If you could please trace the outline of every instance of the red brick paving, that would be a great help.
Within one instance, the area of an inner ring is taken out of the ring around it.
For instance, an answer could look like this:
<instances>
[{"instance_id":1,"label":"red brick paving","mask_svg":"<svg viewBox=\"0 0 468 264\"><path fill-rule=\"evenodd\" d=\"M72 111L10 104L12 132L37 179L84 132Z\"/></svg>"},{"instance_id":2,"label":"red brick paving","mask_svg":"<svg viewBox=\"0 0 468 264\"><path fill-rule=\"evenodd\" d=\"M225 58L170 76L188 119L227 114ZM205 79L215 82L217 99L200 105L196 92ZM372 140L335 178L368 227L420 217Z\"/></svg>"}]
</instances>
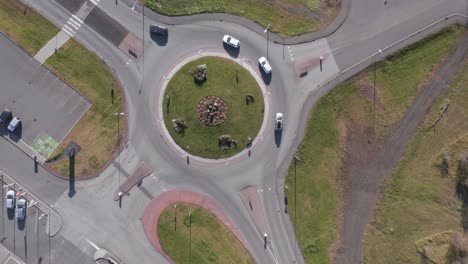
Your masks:
<instances>
[{"instance_id":1,"label":"red brick paving","mask_svg":"<svg viewBox=\"0 0 468 264\"><path fill-rule=\"evenodd\" d=\"M259 198L256 186L248 186L241 190L240 193L241 199L257 227L257 228L263 238L264 233L269 233L267 225L264 211L261 200Z\"/></svg>"},{"instance_id":2,"label":"red brick paving","mask_svg":"<svg viewBox=\"0 0 468 264\"><path fill-rule=\"evenodd\" d=\"M120 49L127 54L128 54L134 58L137 59L140 57L143 52L143 44L142 40L138 38L134 35L131 33L129 33L120 44L118 47Z\"/></svg>"},{"instance_id":3,"label":"red brick paving","mask_svg":"<svg viewBox=\"0 0 468 264\"><path fill-rule=\"evenodd\" d=\"M205 209L217 216L218 219L222 221L227 228L233 233L250 253L253 258L254 256L250 248L243 236L224 211L223 206L210 197L206 195L186 190L173 190L171 191L165 192L153 199L146 207L141 218L142 223L146 234L151 243L155 249L169 260L171 261L169 256L164 253L159 242L159 239L157 235L157 224L159 216L164 209L175 203L187 203L195 205Z\"/></svg>"}]
</instances>

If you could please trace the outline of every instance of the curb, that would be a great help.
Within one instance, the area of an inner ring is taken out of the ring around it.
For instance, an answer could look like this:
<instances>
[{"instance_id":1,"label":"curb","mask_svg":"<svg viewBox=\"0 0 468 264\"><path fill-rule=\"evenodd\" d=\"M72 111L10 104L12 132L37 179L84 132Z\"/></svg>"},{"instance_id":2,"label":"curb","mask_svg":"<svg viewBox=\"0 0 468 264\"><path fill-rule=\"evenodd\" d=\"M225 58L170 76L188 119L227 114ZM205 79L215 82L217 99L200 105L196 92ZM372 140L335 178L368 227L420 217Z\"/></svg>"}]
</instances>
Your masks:
<instances>
[{"instance_id":1,"label":"curb","mask_svg":"<svg viewBox=\"0 0 468 264\"><path fill-rule=\"evenodd\" d=\"M186 16L168 16L160 14L146 7L142 11L142 5L138 3L137 5L133 0L120 0L124 3L131 9L139 13L143 12L149 17L155 21L169 25L177 25L190 24L195 22L208 21L222 21L229 22L243 26L261 35L263 34L265 28L251 20L243 17L224 13L205 13ZM323 29L295 36L283 37L273 32L269 32L269 38L275 42L284 45L292 45L310 42L326 37L334 33L344 22L348 16L351 4L351 0L342 0L341 4L341 8L339 13L332 22Z\"/></svg>"},{"instance_id":2,"label":"curb","mask_svg":"<svg viewBox=\"0 0 468 264\"><path fill-rule=\"evenodd\" d=\"M160 135L171 150L175 152L179 156L187 160L188 163L192 163L203 166L225 166L241 160L248 157L249 153L253 153L257 147L263 140L266 129L270 126L272 111L271 106L272 102L270 87L264 83L258 71L256 71L251 61L245 58L234 58L218 49L202 49L183 56L177 60L163 76L158 83L154 100L155 123L159 125ZM263 96L265 110L261 127L251 144L252 146L244 149L236 154L230 157L218 159L211 159L195 156L182 149L174 140L170 134L164 122L163 105L164 93L171 77L186 64L194 60L209 56L228 59L238 64L248 71L256 81L259 86Z\"/></svg>"}]
</instances>

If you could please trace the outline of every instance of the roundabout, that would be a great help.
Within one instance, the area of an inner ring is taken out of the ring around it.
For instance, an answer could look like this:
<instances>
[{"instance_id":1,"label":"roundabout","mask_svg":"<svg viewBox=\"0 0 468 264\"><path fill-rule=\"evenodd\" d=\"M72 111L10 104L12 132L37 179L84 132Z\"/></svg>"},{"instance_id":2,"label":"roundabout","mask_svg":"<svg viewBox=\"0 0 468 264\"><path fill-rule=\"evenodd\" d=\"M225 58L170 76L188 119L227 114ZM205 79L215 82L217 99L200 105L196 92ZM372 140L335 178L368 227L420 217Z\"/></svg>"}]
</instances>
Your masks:
<instances>
[{"instance_id":1,"label":"roundabout","mask_svg":"<svg viewBox=\"0 0 468 264\"><path fill-rule=\"evenodd\" d=\"M161 127L166 142L182 156L187 158L187 162L191 161L214 164L221 159L223 164L243 156L247 156L252 150L254 145L259 142L269 115L269 94L259 74L247 59L232 58L225 53L212 51L204 53L200 52L188 56L177 62L165 76L159 91L157 92L158 112Z\"/></svg>"}]
</instances>

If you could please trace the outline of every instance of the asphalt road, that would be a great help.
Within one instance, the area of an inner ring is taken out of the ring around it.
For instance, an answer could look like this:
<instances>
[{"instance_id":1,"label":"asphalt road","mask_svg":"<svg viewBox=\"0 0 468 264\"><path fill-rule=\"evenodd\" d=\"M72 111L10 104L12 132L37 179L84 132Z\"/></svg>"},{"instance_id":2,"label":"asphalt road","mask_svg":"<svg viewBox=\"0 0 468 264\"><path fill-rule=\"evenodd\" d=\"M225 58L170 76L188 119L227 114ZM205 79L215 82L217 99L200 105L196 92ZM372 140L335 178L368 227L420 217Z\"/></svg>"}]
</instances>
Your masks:
<instances>
[{"instance_id":1,"label":"asphalt road","mask_svg":"<svg viewBox=\"0 0 468 264\"><path fill-rule=\"evenodd\" d=\"M99 7L137 37L144 38L145 53L138 61L133 60L85 24L74 37L103 59L117 74L123 83L127 102L127 111L129 123L129 140L120 156L123 170L129 174L142 159L153 168L154 174L142 184L154 196L168 189L185 188L207 194L223 204L228 214L246 238L259 263L304 263L300 253L294 251L296 244L288 214L284 214L282 178L302 136L309 110L321 95L333 88L339 81L322 86L341 72L338 80L343 80L373 62L369 59L348 71L349 67L426 25L449 14L466 12L467 4L465 0L390 1L386 4L369 0L354 0L351 5L348 18L340 29L327 38L310 43L285 47L271 42L267 45L266 37L234 24L222 22L199 22L186 25L170 26L167 42L163 45L152 40L148 33L148 26L154 22L147 18L143 27L141 15L122 4L115 5L114 1L100 1ZM265 56L268 51L273 70L269 87L272 98L272 113L281 112L285 114L285 124L280 147L275 146L273 129L266 129L261 142L250 156L222 167L209 167L187 163L186 158L175 154L159 135L160 123L155 117L154 102L157 85L169 67L184 55L206 49L223 49L221 38L226 32L242 40L239 56L255 63L260 56ZM60 235L87 256L92 256L93 248L88 241L112 251L128 263L162 263L166 262L148 243L138 220L149 198L136 188L124 199L122 209L111 198L121 180L113 163L99 178L76 184L76 194L71 198L64 192L56 199L50 199L47 191L37 190L37 196L54 201L54 206L62 216L65 223ZM268 248L264 250L262 234L257 231L239 197L239 190L248 185L257 186L266 210L270 241ZM60 27L71 17L61 6L52 1L27 0L43 15ZM312 68L305 77L299 78L294 70L295 62L316 59L319 54L326 56L322 71ZM384 51L389 52L402 47L437 29L437 25ZM351 255L360 250L358 246L346 245ZM18 157L16 163L25 166L28 157ZM24 182L34 181L33 177L25 177ZM450 19L439 25L454 22ZM44 176L50 180L54 176Z\"/></svg>"}]
</instances>

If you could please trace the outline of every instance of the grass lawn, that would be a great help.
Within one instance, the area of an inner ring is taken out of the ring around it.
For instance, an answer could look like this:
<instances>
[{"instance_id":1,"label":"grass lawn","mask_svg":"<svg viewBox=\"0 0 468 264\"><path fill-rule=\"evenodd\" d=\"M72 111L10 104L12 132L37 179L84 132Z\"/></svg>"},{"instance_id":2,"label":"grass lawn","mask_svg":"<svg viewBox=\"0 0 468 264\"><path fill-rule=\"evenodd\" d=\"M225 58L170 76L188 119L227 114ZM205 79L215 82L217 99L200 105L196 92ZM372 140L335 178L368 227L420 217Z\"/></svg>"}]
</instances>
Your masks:
<instances>
[{"instance_id":1,"label":"grass lawn","mask_svg":"<svg viewBox=\"0 0 468 264\"><path fill-rule=\"evenodd\" d=\"M240 242L223 223L218 220L216 216L201 208L187 204L177 204L176 210L172 205L164 210L158 220L158 235L162 248L171 258L176 263L180 264L185 263L189 263L190 249L190 221L188 215L190 208L192 208L191 221L191 263L203 264L204 263L233 263L237 264L254 263L250 255Z\"/></svg>"},{"instance_id":2,"label":"grass lawn","mask_svg":"<svg viewBox=\"0 0 468 264\"><path fill-rule=\"evenodd\" d=\"M297 164L297 186L294 185L295 166L293 159L286 181L290 217L294 225L296 215L297 219L295 226L298 240L305 259L307 263L330 263L329 254L331 246L336 241L340 206L341 206L339 177L346 146L346 136L350 133L349 128L355 126L367 131L371 130L373 126L373 101L374 67L371 67L342 84L320 100L314 108L309 118L305 137L296 154L301 159ZM376 78L376 130L380 135L384 135L387 129L398 121L411 103L434 68L446 55L455 39L461 35L462 28L455 26L443 30L377 64ZM297 197L297 213L295 207L295 190ZM410 85L404 82L410 78ZM405 97L398 96L401 92Z\"/></svg>"},{"instance_id":3,"label":"grass lawn","mask_svg":"<svg viewBox=\"0 0 468 264\"><path fill-rule=\"evenodd\" d=\"M376 211L374 220L371 224L365 240L365 263L416 263L421 262L422 257L416 250L415 243L419 240L445 231L452 230L463 233L462 225L462 202L457 198L455 172L457 167L456 162L460 153L468 150L468 61L466 58L464 66L450 86L449 90L438 101L432 108L408 149L386 185L386 189ZM449 156L449 175L443 175L439 166L443 156ZM443 117L437 125L435 130L430 128L436 119ZM448 106L446 115L441 115L442 110Z\"/></svg>"},{"instance_id":4,"label":"grass lawn","mask_svg":"<svg viewBox=\"0 0 468 264\"><path fill-rule=\"evenodd\" d=\"M180 147L195 155L207 158L222 158L231 156L243 150L248 142L248 137L255 138L262 124L264 103L262 93L255 80L248 71L236 63L227 59L212 57L206 57L191 62L181 68L170 81L165 92L163 105L167 106L167 95L170 99L170 110L168 115L164 107L164 118L165 124L172 137ZM228 112L226 121L221 125L214 127L205 127L198 119L196 113L196 106L201 99L209 95L214 95L223 99L227 103ZM201 64L207 64L207 80L201 85L196 84L189 70ZM226 133L230 134L238 143L238 147L223 151L218 148L218 137ZM173 128L171 119L184 118L188 126L183 133L177 133ZM247 93L255 96L255 102L247 106L246 99ZM238 77L236 83L236 73Z\"/></svg>"},{"instance_id":5,"label":"grass lawn","mask_svg":"<svg viewBox=\"0 0 468 264\"><path fill-rule=\"evenodd\" d=\"M245 17L265 27L270 24L271 31L285 36L296 35L318 30L327 25L335 18L338 13L340 5L338 0L328 0L324 1L314 0L278 0L274 1L262 0L159 0L143 0L148 7L161 14L172 16L177 16L216 12L221 13L226 13L235 15Z\"/></svg>"},{"instance_id":6,"label":"grass lawn","mask_svg":"<svg viewBox=\"0 0 468 264\"><path fill-rule=\"evenodd\" d=\"M117 117L112 113L122 112L122 102L119 84L107 67L99 58L71 38L66 44L59 49L57 53L50 57L45 63L49 68L91 100L92 104L90 109L78 123L75 127L65 138L52 156L59 154L70 141L77 143L81 148L81 152L75 157L75 174L78 178L81 175L88 175L96 172L109 160L117 144ZM48 163L51 167L65 175L69 175L68 166L69 166L68 159L64 159L55 163ZM120 131L124 131L124 118L121 116L121 126ZM111 90L114 89L114 105L111 101Z\"/></svg>"},{"instance_id":7,"label":"grass lawn","mask_svg":"<svg viewBox=\"0 0 468 264\"><path fill-rule=\"evenodd\" d=\"M0 0L0 30L17 43L31 55L35 55L39 49L43 46L60 31L54 25L18 0Z\"/></svg>"}]
</instances>

